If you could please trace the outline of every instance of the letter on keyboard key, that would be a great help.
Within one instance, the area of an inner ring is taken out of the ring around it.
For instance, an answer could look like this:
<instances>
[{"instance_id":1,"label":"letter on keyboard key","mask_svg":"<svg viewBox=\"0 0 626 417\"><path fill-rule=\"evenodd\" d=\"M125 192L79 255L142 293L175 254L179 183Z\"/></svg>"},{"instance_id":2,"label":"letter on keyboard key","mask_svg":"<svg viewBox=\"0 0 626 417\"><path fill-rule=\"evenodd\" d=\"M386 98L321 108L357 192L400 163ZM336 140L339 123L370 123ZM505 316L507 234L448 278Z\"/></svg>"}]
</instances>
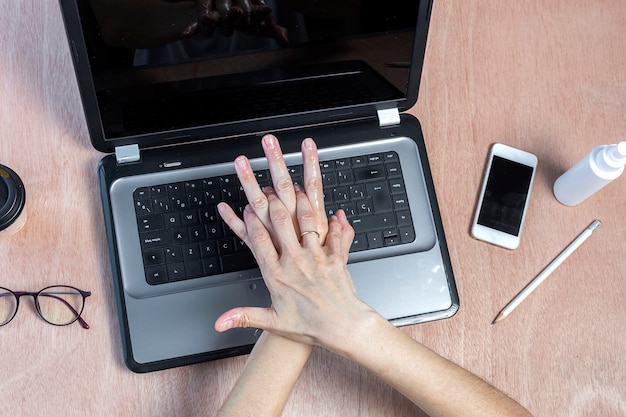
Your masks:
<instances>
[{"instance_id":1,"label":"letter on keyboard key","mask_svg":"<svg viewBox=\"0 0 626 417\"><path fill-rule=\"evenodd\" d=\"M170 237L167 231L161 230L159 231L154 231L142 233L140 235L140 239L142 248L145 249L163 246L168 244L170 240L169 239Z\"/></svg>"}]
</instances>

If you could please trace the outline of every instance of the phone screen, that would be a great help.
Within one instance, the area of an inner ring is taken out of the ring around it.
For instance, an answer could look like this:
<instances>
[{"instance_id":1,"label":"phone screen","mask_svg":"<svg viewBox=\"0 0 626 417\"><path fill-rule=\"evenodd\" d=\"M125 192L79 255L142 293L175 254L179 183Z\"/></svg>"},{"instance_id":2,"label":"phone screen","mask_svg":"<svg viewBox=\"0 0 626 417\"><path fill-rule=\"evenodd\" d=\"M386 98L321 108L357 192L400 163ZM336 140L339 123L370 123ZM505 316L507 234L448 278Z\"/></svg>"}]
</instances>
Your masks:
<instances>
[{"instance_id":1,"label":"phone screen","mask_svg":"<svg viewBox=\"0 0 626 417\"><path fill-rule=\"evenodd\" d=\"M518 163L498 156L494 156L488 176L482 205L479 212L477 223L481 225L513 235L518 236L520 229L526 201L533 174L533 167Z\"/></svg>"}]
</instances>

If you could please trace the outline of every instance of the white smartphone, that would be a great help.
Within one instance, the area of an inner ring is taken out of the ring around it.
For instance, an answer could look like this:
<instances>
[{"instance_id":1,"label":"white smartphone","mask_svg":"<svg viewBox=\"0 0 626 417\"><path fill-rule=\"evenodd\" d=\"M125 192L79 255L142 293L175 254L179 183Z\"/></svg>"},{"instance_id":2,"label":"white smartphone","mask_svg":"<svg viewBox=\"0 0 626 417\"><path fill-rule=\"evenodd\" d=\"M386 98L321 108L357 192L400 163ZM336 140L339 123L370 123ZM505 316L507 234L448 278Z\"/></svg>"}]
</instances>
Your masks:
<instances>
[{"instance_id":1,"label":"white smartphone","mask_svg":"<svg viewBox=\"0 0 626 417\"><path fill-rule=\"evenodd\" d=\"M534 154L499 143L495 143L491 147L480 194L471 229L471 235L477 239L510 249L516 249L519 245L538 160Z\"/></svg>"}]
</instances>

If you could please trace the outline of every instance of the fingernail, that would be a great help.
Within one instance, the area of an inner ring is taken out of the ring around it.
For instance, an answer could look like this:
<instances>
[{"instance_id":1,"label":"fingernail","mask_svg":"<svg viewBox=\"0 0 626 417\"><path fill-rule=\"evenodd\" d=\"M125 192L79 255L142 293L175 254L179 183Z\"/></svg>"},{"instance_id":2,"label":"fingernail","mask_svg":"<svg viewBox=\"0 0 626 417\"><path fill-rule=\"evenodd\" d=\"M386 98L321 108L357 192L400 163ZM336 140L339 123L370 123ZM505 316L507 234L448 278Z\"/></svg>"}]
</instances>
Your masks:
<instances>
[{"instance_id":1,"label":"fingernail","mask_svg":"<svg viewBox=\"0 0 626 417\"><path fill-rule=\"evenodd\" d=\"M293 186L295 191L297 192L302 191L302 190L301 186L297 183L294 183Z\"/></svg>"},{"instance_id":2,"label":"fingernail","mask_svg":"<svg viewBox=\"0 0 626 417\"><path fill-rule=\"evenodd\" d=\"M267 135L263 137L263 141L267 149L274 149L276 146L276 140L274 136L270 135Z\"/></svg>"},{"instance_id":3,"label":"fingernail","mask_svg":"<svg viewBox=\"0 0 626 417\"><path fill-rule=\"evenodd\" d=\"M306 150L312 150L315 148L315 144L312 138L306 138L304 141L304 145Z\"/></svg>"},{"instance_id":4,"label":"fingernail","mask_svg":"<svg viewBox=\"0 0 626 417\"><path fill-rule=\"evenodd\" d=\"M223 332L233 328L234 325L234 321L229 319L224 321L219 325L217 330L220 332Z\"/></svg>"},{"instance_id":5,"label":"fingernail","mask_svg":"<svg viewBox=\"0 0 626 417\"><path fill-rule=\"evenodd\" d=\"M225 204L223 203L219 203L217 206L218 212L220 213L224 213L226 210Z\"/></svg>"},{"instance_id":6,"label":"fingernail","mask_svg":"<svg viewBox=\"0 0 626 417\"><path fill-rule=\"evenodd\" d=\"M240 156L236 158L235 161L236 166L243 169L246 168L247 165L245 156Z\"/></svg>"}]
</instances>

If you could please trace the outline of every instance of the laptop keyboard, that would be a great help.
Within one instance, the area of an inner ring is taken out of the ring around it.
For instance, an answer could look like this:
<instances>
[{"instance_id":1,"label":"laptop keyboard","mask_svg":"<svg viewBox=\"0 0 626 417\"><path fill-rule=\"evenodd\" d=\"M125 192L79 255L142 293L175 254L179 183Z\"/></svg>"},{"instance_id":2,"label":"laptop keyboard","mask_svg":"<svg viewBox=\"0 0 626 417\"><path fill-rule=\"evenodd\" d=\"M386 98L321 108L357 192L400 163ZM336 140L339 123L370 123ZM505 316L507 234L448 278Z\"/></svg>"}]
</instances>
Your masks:
<instances>
[{"instance_id":1,"label":"laptop keyboard","mask_svg":"<svg viewBox=\"0 0 626 417\"><path fill-rule=\"evenodd\" d=\"M133 193L146 279L152 285L245 270L258 267L251 252L219 217L216 206L221 201L228 202L241 216L247 202L236 174L139 188ZM416 239L398 154L391 151L348 158L320 162L323 182L327 216L342 208L355 231L355 236L350 252L361 251L411 243ZM295 183L303 184L302 164L288 167ZM255 172L257 180L262 187L271 184L269 169Z\"/></svg>"}]
</instances>

